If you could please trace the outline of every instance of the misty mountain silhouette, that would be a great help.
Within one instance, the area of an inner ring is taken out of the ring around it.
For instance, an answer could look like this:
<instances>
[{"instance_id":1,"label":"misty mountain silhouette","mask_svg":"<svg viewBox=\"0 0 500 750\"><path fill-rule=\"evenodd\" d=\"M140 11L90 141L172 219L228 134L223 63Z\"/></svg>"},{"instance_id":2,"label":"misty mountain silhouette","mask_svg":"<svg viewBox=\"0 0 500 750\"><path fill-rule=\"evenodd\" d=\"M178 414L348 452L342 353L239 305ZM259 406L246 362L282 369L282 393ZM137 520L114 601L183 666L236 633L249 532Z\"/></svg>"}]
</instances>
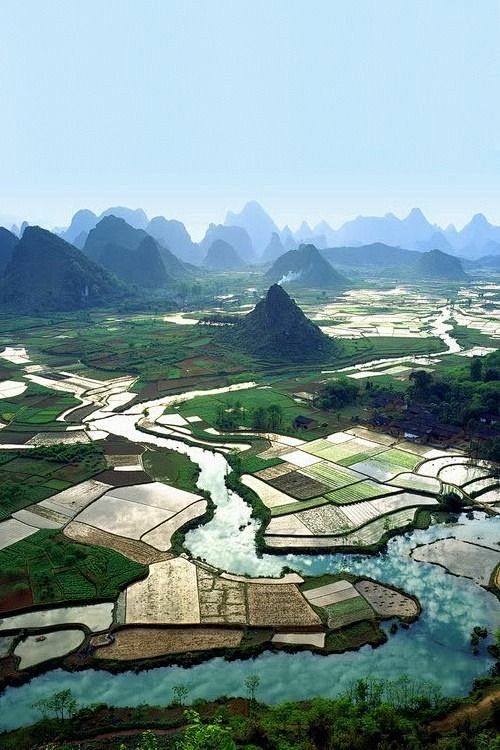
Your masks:
<instances>
[{"instance_id":1,"label":"misty mountain silhouette","mask_svg":"<svg viewBox=\"0 0 500 750\"><path fill-rule=\"evenodd\" d=\"M147 233L156 239L163 247L167 249L182 261L199 265L203 257L198 247L192 240L185 226L182 222L173 219L168 220L162 216L152 218L147 227Z\"/></svg>"},{"instance_id":2,"label":"misty mountain silhouette","mask_svg":"<svg viewBox=\"0 0 500 750\"><path fill-rule=\"evenodd\" d=\"M105 210L99 217L99 219L112 215L125 221L131 226L137 229L146 229L148 222L148 217L142 208L132 209L125 207L119 206L117 207L112 207Z\"/></svg>"},{"instance_id":3,"label":"misty mountain silhouette","mask_svg":"<svg viewBox=\"0 0 500 750\"><path fill-rule=\"evenodd\" d=\"M65 232L62 232L60 236L68 242L74 244L76 239L83 234L87 235L95 226L98 221L97 215L93 212L87 209L81 209L75 213L68 228Z\"/></svg>"},{"instance_id":4,"label":"misty mountain silhouette","mask_svg":"<svg viewBox=\"0 0 500 750\"><path fill-rule=\"evenodd\" d=\"M277 232L273 232L270 240L267 246L265 248L261 260L267 262L273 262L287 251L290 248L285 248L280 238L280 236Z\"/></svg>"},{"instance_id":5,"label":"misty mountain silhouette","mask_svg":"<svg viewBox=\"0 0 500 750\"><path fill-rule=\"evenodd\" d=\"M225 224L229 226L236 226L244 228L247 232L251 239L254 251L257 256L261 256L269 243L273 232L279 233L279 230L273 220L257 202L252 200L246 204L239 213L234 213L230 211L226 214Z\"/></svg>"},{"instance_id":6,"label":"misty mountain silhouette","mask_svg":"<svg viewBox=\"0 0 500 750\"><path fill-rule=\"evenodd\" d=\"M210 247L216 240L223 240L233 247L244 262L250 263L255 261L255 256L250 237L244 228L237 226L230 226L210 224L203 239L198 245L205 255Z\"/></svg>"},{"instance_id":7,"label":"misty mountain silhouette","mask_svg":"<svg viewBox=\"0 0 500 750\"><path fill-rule=\"evenodd\" d=\"M419 252L386 245L382 243L374 243L368 245L353 247L339 247L327 248L320 251L322 256L327 259L330 263L355 268L361 268L365 266L373 266L379 269L394 269L407 268L413 266L416 262L419 256Z\"/></svg>"},{"instance_id":8,"label":"misty mountain silhouette","mask_svg":"<svg viewBox=\"0 0 500 750\"><path fill-rule=\"evenodd\" d=\"M228 243L220 239L214 241L209 248L202 264L209 269L223 271L240 269L244 267L245 263L233 247Z\"/></svg>"}]
</instances>

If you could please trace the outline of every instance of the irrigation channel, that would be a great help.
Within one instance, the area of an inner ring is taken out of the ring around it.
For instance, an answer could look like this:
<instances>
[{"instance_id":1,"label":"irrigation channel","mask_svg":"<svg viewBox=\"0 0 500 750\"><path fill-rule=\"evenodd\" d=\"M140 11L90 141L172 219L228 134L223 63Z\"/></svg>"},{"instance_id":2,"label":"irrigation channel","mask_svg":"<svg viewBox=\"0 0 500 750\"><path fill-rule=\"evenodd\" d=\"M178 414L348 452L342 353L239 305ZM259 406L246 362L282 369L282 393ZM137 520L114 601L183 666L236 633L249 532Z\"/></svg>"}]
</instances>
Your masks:
<instances>
[{"instance_id":1,"label":"irrigation channel","mask_svg":"<svg viewBox=\"0 0 500 750\"><path fill-rule=\"evenodd\" d=\"M27 724L39 716L32 703L54 691L69 687L80 704L106 703L110 705L167 704L171 699L172 686L183 684L190 689L189 700L245 693L244 680L250 673L260 676L259 699L270 702L308 698L316 695L335 696L345 690L357 679L369 676L392 679L405 677L437 684L444 695L462 695L468 692L474 679L486 674L493 662L483 641L479 655L473 655L469 642L471 629L477 625L493 630L500 626L500 603L495 596L468 579L451 575L439 566L414 561L408 554L416 546L449 536L493 546L500 540L500 517L490 518L476 511L472 520L462 516L456 524L441 524L393 538L384 552L374 556L336 554L308 555L256 555L254 538L259 523L251 517L251 509L238 495L225 487L228 465L222 453L139 431L135 425L145 408L162 411L170 399L161 400L137 405L120 414L97 412L87 418L90 426L143 443L173 449L190 457L201 468L197 486L210 492L216 508L213 520L186 534L186 545L192 554L230 572L252 576L278 576L285 565L310 575L343 570L365 575L389 583L417 596L422 606L422 614L417 622L388 636L387 643L376 649L366 646L355 652L323 656L304 651L293 654L266 652L252 660L232 661L216 658L190 668L160 667L148 671L111 674L102 669L71 673L59 669L46 672L20 687L6 689L0 697L0 729L8 729ZM171 399L177 401L193 396L187 393Z\"/></svg>"}]
</instances>

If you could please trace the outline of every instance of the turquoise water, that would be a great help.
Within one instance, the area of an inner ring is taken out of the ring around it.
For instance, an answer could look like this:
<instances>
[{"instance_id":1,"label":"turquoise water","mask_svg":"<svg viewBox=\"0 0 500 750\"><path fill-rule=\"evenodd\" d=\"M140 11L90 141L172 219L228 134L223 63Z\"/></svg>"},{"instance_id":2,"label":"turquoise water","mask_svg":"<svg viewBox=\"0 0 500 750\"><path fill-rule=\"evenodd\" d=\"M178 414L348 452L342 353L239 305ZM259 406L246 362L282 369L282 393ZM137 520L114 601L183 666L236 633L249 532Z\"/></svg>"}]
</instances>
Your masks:
<instances>
[{"instance_id":1,"label":"turquoise water","mask_svg":"<svg viewBox=\"0 0 500 750\"><path fill-rule=\"evenodd\" d=\"M165 704L171 700L172 685L185 684L190 688L190 699L245 694L244 681L247 674L256 673L260 676L259 699L270 702L311 697L316 695L333 696L343 691L356 679L368 675L394 679L402 675L437 683L444 694L466 694L474 679L486 673L493 662L483 647L479 656L472 655L468 641L473 625L487 626L489 630L500 626L500 604L495 597L469 580L450 575L438 566L413 561L407 554L415 546L450 534L468 540L496 543L500 537L500 518L488 519L477 513L474 520L463 519L459 525L437 527L392 539L385 553L373 557L346 555L286 556L285 563L310 574L344 569L393 583L418 597L423 607L422 617L408 629L389 636L388 643L376 649L365 647L356 652L322 657L304 651L294 655L265 653L253 660L228 662L219 657L187 670L180 667L165 667L139 673L128 672L117 675L91 670L74 674L56 670L43 674L22 687L7 689L0 697L0 728L7 729L26 724L38 717L32 703L53 691L69 687L81 704L105 702L112 705ZM284 558L276 558L281 565Z\"/></svg>"},{"instance_id":2,"label":"turquoise water","mask_svg":"<svg viewBox=\"0 0 500 750\"><path fill-rule=\"evenodd\" d=\"M473 520L462 517L459 524L436 526L392 539L385 552L376 556L329 554L315 556L267 554L260 558L255 555L255 538L258 522L251 518L251 509L238 495L227 490L224 479L228 466L222 454L137 431L135 424L138 415L126 412L96 420L97 427L142 443L149 442L187 454L200 466L199 487L209 490L217 507L213 520L187 534L186 545L194 556L199 556L216 566L234 573L279 576L284 564L309 575L346 570L393 584L418 597L423 609L420 619L407 630L400 629L380 648L365 647L356 652L325 657L305 652L291 654L266 652L254 660L229 662L219 657L192 668L166 667L138 673L128 672L116 675L94 669L71 674L59 669L43 674L20 688L9 688L0 697L0 729L8 729L27 724L39 717L31 704L54 691L69 687L80 704L105 703L112 705L165 704L171 702L173 685L184 684L190 688L190 699L245 694L244 681L247 674L256 673L260 676L259 699L270 702L340 694L355 680L370 675L393 680L403 675L437 683L443 694L466 694L475 678L486 674L493 661L487 653L483 642L479 656L472 655L469 642L471 628L478 624L491 630L500 627L500 603L494 596L467 579L449 575L439 566L413 561L408 555L415 546L449 535L495 547L500 542L500 517L488 518L477 512Z\"/></svg>"}]
</instances>

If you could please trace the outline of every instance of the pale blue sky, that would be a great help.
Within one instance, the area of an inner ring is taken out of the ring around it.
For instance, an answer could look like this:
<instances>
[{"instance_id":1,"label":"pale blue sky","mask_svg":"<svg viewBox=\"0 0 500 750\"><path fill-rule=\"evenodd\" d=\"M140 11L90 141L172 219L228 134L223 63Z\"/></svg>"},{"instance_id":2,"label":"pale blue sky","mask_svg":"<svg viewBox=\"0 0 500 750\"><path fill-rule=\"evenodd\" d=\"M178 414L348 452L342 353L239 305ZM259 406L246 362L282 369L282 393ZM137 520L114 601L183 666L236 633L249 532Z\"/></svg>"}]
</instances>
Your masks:
<instances>
[{"instance_id":1,"label":"pale blue sky","mask_svg":"<svg viewBox=\"0 0 500 750\"><path fill-rule=\"evenodd\" d=\"M64 224L79 206L101 210L109 205L141 206L149 213L182 218L197 236L209 220L222 221L227 209L238 210L247 199L258 199L280 224L325 218L335 225L357 214L405 213L418 204L432 221L462 223L479 210L500 224L500 2L489 0L61 0L3 0L0 10L0 214L11 214L48 224Z\"/></svg>"}]
</instances>

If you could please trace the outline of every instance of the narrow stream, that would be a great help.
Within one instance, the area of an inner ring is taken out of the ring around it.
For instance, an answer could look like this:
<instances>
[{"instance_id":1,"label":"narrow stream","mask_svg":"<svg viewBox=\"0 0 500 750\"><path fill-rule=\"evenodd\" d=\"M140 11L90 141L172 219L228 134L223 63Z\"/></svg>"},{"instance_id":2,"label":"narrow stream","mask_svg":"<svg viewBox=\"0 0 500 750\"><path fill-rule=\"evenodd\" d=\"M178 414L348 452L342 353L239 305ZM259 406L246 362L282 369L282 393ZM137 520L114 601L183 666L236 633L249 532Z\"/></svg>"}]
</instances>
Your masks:
<instances>
[{"instance_id":1,"label":"narrow stream","mask_svg":"<svg viewBox=\"0 0 500 750\"><path fill-rule=\"evenodd\" d=\"M399 357L389 357L372 360L367 362L352 366L329 370L324 370L323 373L347 372L368 370L385 364L392 365L396 365L407 363L419 365L432 364L432 361L439 358L444 355L455 354L463 350L456 340L450 333L453 329L453 323L449 322L453 319L453 310L449 304L440 310L438 315L432 322L430 330L434 336L441 339L443 343L447 348L444 351L427 355L406 355Z\"/></svg>"}]
</instances>

